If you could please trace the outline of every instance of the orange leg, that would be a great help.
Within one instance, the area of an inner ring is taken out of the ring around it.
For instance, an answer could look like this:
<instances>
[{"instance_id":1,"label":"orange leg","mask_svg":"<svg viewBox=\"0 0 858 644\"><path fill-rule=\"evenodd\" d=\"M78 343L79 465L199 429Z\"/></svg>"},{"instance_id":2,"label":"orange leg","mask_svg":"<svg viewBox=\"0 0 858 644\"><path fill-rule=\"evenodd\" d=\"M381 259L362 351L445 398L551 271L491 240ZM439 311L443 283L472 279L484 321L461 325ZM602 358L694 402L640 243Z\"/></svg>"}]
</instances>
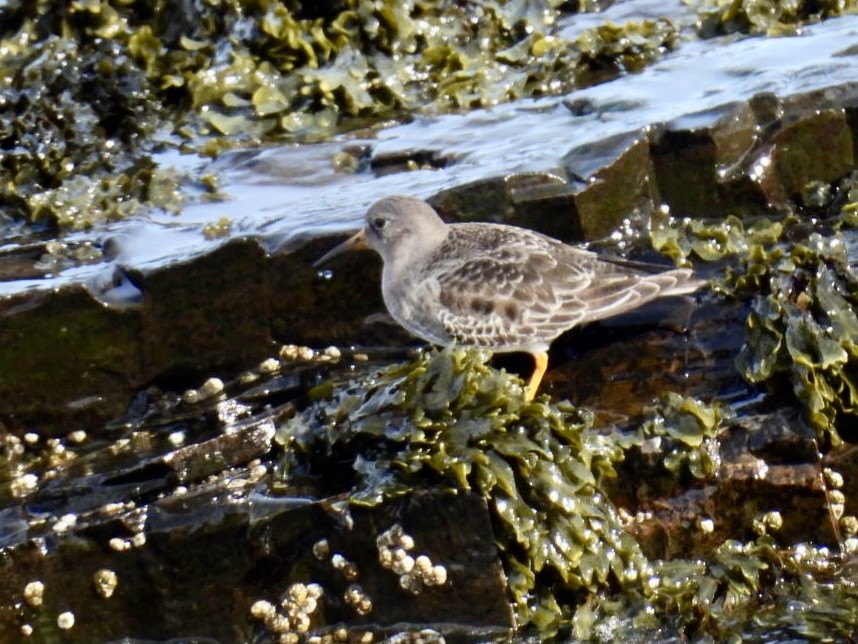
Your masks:
<instances>
[{"instance_id":1,"label":"orange leg","mask_svg":"<svg viewBox=\"0 0 858 644\"><path fill-rule=\"evenodd\" d=\"M548 365L548 352L539 352L533 354L535 365L534 371L527 385L525 392L525 401L531 401L535 396Z\"/></svg>"}]
</instances>

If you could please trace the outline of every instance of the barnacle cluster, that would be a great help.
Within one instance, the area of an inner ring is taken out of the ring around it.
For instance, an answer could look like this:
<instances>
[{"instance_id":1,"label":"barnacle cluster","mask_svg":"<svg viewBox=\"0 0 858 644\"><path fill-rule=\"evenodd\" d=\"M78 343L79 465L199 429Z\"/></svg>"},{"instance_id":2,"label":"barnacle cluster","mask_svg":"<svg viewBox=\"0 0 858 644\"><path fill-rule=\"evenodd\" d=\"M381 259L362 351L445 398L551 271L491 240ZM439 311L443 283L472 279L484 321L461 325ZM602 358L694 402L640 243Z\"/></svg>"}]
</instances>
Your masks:
<instances>
[{"instance_id":1,"label":"barnacle cluster","mask_svg":"<svg viewBox=\"0 0 858 644\"><path fill-rule=\"evenodd\" d=\"M421 554L415 557L410 554L415 545L414 540L411 536L405 533L400 524L395 524L379 535L376 541L379 557L379 561L383 567L390 570L399 576L399 585L405 590L413 594L419 594L425 586L440 586L447 582L447 570L442 564L434 564L427 555Z\"/></svg>"},{"instance_id":2,"label":"barnacle cluster","mask_svg":"<svg viewBox=\"0 0 858 644\"><path fill-rule=\"evenodd\" d=\"M24 587L23 595L25 602L31 606L37 607L42 605L44 596L45 586L43 582L37 580L37 581L30 582Z\"/></svg>"},{"instance_id":3,"label":"barnacle cluster","mask_svg":"<svg viewBox=\"0 0 858 644\"><path fill-rule=\"evenodd\" d=\"M288 587L278 606L266 600L258 600L250 607L250 612L253 617L262 621L268 630L281 635L281 641L288 641L292 639L297 642L299 635L307 633L311 628L313 617L320 605L324 592L320 584L310 583L294 583Z\"/></svg>"}]
</instances>

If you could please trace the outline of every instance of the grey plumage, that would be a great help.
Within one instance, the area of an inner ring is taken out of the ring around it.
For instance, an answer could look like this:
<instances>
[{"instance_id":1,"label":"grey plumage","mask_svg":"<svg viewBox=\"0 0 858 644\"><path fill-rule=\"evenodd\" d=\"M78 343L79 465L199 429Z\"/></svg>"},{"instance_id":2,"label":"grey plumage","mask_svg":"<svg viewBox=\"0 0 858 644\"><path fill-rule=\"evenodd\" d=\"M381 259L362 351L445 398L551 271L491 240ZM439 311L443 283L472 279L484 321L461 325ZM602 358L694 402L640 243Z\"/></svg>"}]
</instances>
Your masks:
<instances>
[{"instance_id":1,"label":"grey plumage","mask_svg":"<svg viewBox=\"0 0 858 644\"><path fill-rule=\"evenodd\" d=\"M320 259L317 265L347 249L367 245L377 251L383 258L382 289L383 298L392 317L411 333L434 344L485 347L497 352L522 351L534 354L537 367L525 395L532 399L547 364L547 348L561 333L577 325L625 313L659 297L686 294L697 290L704 282L695 278L687 268L656 272L654 267L614 258L606 258L529 230L505 225L482 223L446 224L425 201L405 196L390 196L374 204L366 214L364 230Z\"/></svg>"},{"instance_id":2,"label":"grey plumage","mask_svg":"<svg viewBox=\"0 0 858 644\"><path fill-rule=\"evenodd\" d=\"M435 344L477 345L499 351L522 351L545 350L558 335L577 325L624 313L658 297L692 292L702 284L685 268L652 274L621 260L607 259L535 232L511 226L480 223L445 224L428 204L415 198L395 196L382 199L369 210L364 231L369 245L380 253L385 261L381 288L390 315L413 334Z\"/></svg>"}]
</instances>

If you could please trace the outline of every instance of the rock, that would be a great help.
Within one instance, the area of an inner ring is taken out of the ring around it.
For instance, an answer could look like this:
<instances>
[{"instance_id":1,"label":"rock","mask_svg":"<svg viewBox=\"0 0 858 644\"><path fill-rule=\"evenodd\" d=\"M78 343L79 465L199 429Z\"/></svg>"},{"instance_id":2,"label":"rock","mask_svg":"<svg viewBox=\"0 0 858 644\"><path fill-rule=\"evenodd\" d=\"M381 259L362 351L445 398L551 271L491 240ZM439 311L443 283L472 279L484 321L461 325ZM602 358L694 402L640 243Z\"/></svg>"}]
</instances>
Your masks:
<instances>
[{"instance_id":1,"label":"rock","mask_svg":"<svg viewBox=\"0 0 858 644\"><path fill-rule=\"evenodd\" d=\"M5 549L4 583L0 589L0 629L5 633L19 633L22 625L32 624L36 642L59 638L55 616L68 610L75 615L74 626L63 637L69 641L87 642L120 639L213 638L218 641L249 641L273 631L251 615L251 606L261 599L279 606L293 584L320 584L322 593L306 627L313 633L325 633L342 626L354 633L385 633L431 628L449 636L491 638L506 637L513 625L503 573L498 560L485 502L473 494L418 493L374 508L340 508L335 499L314 502L288 497L278 498L211 487L155 501L145 513L145 539L121 552L106 546L112 537L124 540L130 532L121 519L106 520L50 539L48 558L32 542ZM415 553L425 554L446 570L446 582L414 594L401 588L398 576L380 565L376 541L380 534L398 523L413 540ZM371 609L362 616L344 597L355 583L371 601ZM35 579L44 583L43 605L21 604L26 585ZM109 599L97 593L94 576L103 571L114 573L116 582ZM313 544L326 541L331 556L317 557ZM343 571L342 559L352 566Z\"/></svg>"},{"instance_id":2,"label":"rock","mask_svg":"<svg viewBox=\"0 0 858 644\"><path fill-rule=\"evenodd\" d=\"M758 140L758 128L753 112L747 103L730 103L717 108L681 117L657 129L652 142L652 159L661 196L673 213L682 216L705 217L730 211L737 206L743 209L765 206L760 199L741 191L737 192L729 179L734 173L737 166L744 167L743 162Z\"/></svg>"}]
</instances>

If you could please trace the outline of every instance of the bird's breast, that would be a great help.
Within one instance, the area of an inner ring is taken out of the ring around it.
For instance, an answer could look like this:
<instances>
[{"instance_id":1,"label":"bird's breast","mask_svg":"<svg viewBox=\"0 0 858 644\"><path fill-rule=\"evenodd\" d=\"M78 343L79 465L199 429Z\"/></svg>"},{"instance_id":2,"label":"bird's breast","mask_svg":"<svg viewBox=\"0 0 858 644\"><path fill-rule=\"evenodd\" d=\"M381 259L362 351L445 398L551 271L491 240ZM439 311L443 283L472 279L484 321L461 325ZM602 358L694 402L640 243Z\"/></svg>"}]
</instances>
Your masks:
<instances>
[{"instance_id":1,"label":"bird's breast","mask_svg":"<svg viewBox=\"0 0 858 644\"><path fill-rule=\"evenodd\" d=\"M440 288L436 280L426 276L417 268L394 272L385 269L382 278L382 295L389 313L397 322L412 334L434 344L441 345L451 344L453 340L446 332L439 316L442 306L440 302Z\"/></svg>"}]
</instances>

